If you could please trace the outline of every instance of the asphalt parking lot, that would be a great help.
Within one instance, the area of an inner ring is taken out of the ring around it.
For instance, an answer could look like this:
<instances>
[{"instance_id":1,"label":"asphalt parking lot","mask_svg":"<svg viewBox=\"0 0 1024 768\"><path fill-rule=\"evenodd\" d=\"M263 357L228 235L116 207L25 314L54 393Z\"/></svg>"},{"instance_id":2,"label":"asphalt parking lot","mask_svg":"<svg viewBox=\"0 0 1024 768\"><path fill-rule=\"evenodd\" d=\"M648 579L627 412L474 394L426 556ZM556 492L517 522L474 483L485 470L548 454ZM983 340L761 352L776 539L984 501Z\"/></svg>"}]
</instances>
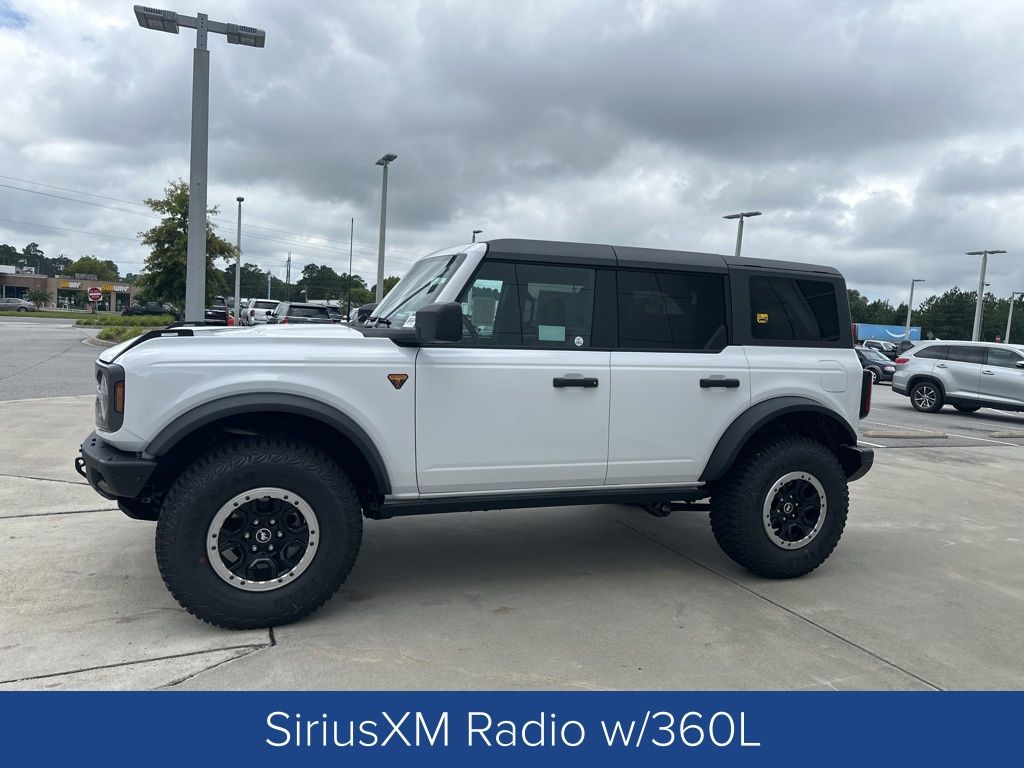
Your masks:
<instances>
[{"instance_id":1,"label":"asphalt parking lot","mask_svg":"<svg viewBox=\"0 0 1024 768\"><path fill-rule=\"evenodd\" d=\"M1024 517L1019 478L1024 468L1024 416L997 412L920 414L885 386L876 387L874 410L862 426L864 441L878 446L873 472L851 487L851 513L842 543L824 567L799 581L774 582L750 576L719 552L704 514L680 513L658 520L635 508L614 505L442 515L367 522L362 553L345 588L317 614L297 624L268 631L230 632L199 623L178 607L160 582L153 555L153 524L129 520L85 485L71 466L80 440L92 429L91 362L98 350L81 342L85 333L64 324L0 319L0 418L7 439L0 441L0 534L8 556L0 560L0 605L5 627L0 646L0 688L409 689L1024 689Z\"/></svg>"}]
</instances>

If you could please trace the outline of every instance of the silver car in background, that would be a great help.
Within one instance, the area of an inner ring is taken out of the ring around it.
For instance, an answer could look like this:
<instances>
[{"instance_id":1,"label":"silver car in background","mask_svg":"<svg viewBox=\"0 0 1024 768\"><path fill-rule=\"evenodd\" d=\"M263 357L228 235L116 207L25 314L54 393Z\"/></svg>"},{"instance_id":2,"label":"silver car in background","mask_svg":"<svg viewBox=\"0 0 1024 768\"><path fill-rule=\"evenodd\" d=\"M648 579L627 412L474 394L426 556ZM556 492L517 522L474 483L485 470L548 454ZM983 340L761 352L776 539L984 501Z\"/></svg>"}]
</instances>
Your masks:
<instances>
[{"instance_id":1,"label":"silver car in background","mask_svg":"<svg viewBox=\"0 0 1024 768\"><path fill-rule=\"evenodd\" d=\"M17 298L4 298L0 300L0 311L18 311L20 312L37 311L36 305L30 302Z\"/></svg>"},{"instance_id":2,"label":"silver car in background","mask_svg":"<svg viewBox=\"0 0 1024 768\"><path fill-rule=\"evenodd\" d=\"M971 413L983 407L1012 411L1024 411L1024 346L998 343L933 341L920 342L897 358L892 391L908 396L915 410L934 413L947 404L952 405L960 412Z\"/></svg>"}]
</instances>

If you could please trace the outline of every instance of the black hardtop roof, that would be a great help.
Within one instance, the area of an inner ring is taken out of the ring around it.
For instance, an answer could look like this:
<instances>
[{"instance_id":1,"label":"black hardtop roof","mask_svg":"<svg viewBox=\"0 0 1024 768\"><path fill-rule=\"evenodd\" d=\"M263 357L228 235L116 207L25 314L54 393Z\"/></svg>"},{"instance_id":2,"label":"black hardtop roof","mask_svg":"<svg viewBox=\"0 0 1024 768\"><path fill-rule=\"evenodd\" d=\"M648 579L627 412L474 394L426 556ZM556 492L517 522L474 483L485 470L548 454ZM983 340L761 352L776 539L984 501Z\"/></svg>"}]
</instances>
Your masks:
<instances>
[{"instance_id":1,"label":"black hardtop roof","mask_svg":"<svg viewBox=\"0 0 1024 768\"><path fill-rule=\"evenodd\" d=\"M491 258L534 261L539 263L584 264L599 266L634 268L696 268L708 271L725 271L738 268L806 272L840 276L840 272L832 267L799 262L741 257L710 253L601 244L522 239L497 239L487 241L487 255Z\"/></svg>"}]
</instances>

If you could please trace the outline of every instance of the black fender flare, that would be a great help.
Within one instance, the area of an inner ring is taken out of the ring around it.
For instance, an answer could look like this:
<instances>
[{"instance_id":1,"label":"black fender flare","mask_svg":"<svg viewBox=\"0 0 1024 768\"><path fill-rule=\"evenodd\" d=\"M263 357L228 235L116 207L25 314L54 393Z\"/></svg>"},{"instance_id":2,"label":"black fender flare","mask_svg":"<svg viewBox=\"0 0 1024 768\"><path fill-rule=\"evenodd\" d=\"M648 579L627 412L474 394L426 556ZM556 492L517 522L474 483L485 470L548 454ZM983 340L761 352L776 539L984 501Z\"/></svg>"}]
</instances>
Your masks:
<instances>
[{"instance_id":1,"label":"black fender flare","mask_svg":"<svg viewBox=\"0 0 1024 768\"><path fill-rule=\"evenodd\" d=\"M156 457L164 455L183 439L201 427L227 417L248 413L268 412L285 413L304 416L326 424L350 440L367 460L381 495L391 494L390 480L382 456L366 432L349 416L333 407L314 399L296 395L277 393L254 393L228 396L204 403L178 417L160 431L145 449L145 454Z\"/></svg>"},{"instance_id":2,"label":"black fender flare","mask_svg":"<svg viewBox=\"0 0 1024 768\"><path fill-rule=\"evenodd\" d=\"M845 419L821 404L808 398L796 396L784 396L763 401L752 406L735 419L719 440L709 459L699 480L706 483L715 481L724 476L750 438L762 427L770 421L784 415L803 412L823 415L839 426L849 445L857 446L857 432Z\"/></svg>"}]
</instances>

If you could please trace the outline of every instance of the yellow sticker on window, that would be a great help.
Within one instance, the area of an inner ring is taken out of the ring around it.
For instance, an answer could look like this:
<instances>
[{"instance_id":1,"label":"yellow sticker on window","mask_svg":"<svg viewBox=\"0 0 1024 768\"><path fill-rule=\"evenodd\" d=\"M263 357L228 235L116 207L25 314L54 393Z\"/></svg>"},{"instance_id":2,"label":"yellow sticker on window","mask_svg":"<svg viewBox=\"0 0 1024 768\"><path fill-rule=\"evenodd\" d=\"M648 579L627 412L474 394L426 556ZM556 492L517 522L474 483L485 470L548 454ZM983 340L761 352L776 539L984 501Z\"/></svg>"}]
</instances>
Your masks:
<instances>
[{"instance_id":1,"label":"yellow sticker on window","mask_svg":"<svg viewBox=\"0 0 1024 768\"><path fill-rule=\"evenodd\" d=\"M756 313L756 320L757 324L767 324L769 316L768 313Z\"/></svg>"}]
</instances>

